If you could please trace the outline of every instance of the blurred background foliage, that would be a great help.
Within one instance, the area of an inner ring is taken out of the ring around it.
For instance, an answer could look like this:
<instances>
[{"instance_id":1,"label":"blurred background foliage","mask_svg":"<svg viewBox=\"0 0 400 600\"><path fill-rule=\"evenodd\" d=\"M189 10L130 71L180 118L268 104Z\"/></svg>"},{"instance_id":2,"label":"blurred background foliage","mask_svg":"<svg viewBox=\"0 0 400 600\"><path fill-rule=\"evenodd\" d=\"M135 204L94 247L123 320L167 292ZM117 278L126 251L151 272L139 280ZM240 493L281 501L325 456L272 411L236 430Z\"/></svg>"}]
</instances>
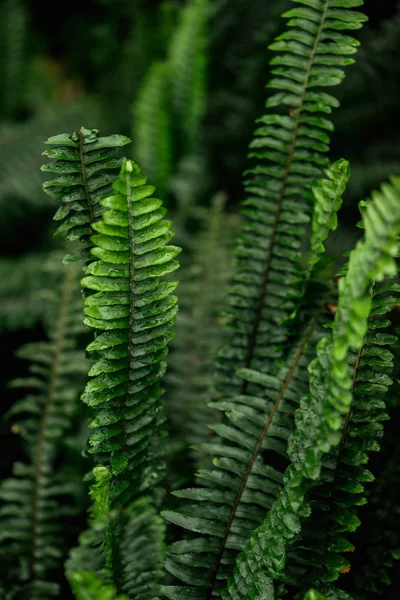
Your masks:
<instances>
[{"instance_id":1,"label":"blurred background foliage","mask_svg":"<svg viewBox=\"0 0 400 600\"><path fill-rule=\"evenodd\" d=\"M13 354L22 343L44 338L47 305L42 291L58 285L61 274L48 266L50 253L59 247L52 218L56 201L42 191L43 141L52 134L97 127L103 136L118 132L133 139L126 152L137 162L166 202L175 225L176 243L182 246L181 309L167 380L167 406L172 408L184 394L198 411L209 379L211 359L222 338L218 328L222 318L218 311L229 274L230 254L239 220L238 205L243 196L242 177L255 120L262 112L268 92L265 88L271 52L266 48L283 26L279 15L290 6L289 0L89 0L73 0L50 7L48 3L31 0L1 0L0 31L0 337L8 368L1 378L2 413L15 401L15 390L7 390L7 381L28 367ZM391 175L400 174L400 113L400 4L395 0L364 0L369 23L359 34L361 49L339 92L341 107L332 115L335 124L331 160L345 157L352 164L352 176L340 218L340 229L329 239L328 252L337 257L353 246L357 233L358 201ZM7 456L19 457L19 447L7 423L2 425L2 439L10 450L0 458L0 476L9 476L11 466ZM186 389L182 373L195 371L193 389ZM188 428L190 441L196 440L196 421ZM171 418L170 428L179 431L180 422ZM389 437L387 456L394 453ZM179 487L183 481L175 481L170 487Z\"/></svg>"}]
</instances>

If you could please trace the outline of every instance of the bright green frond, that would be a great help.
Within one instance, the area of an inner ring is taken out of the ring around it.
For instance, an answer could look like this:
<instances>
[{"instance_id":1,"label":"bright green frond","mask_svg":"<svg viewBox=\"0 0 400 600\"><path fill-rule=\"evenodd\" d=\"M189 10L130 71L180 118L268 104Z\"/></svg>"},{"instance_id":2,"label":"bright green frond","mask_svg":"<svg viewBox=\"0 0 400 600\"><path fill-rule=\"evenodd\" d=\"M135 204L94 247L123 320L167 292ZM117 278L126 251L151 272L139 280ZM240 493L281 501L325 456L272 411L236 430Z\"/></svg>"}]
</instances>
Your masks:
<instances>
[{"instance_id":1,"label":"bright green frond","mask_svg":"<svg viewBox=\"0 0 400 600\"><path fill-rule=\"evenodd\" d=\"M124 595L118 595L113 585L104 581L104 580L95 573L88 571L80 571L72 574L70 578L71 587L76 600L128 600L128 596Z\"/></svg>"},{"instance_id":2,"label":"bright green frond","mask_svg":"<svg viewBox=\"0 0 400 600\"><path fill-rule=\"evenodd\" d=\"M166 368L165 360L177 309L177 298L171 294L178 284L172 281L163 281L162 277L174 271L179 266L175 258L181 249L167 244L173 236L170 222L163 219L165 212L161 201L153 197L154 187L146 184L146 180L135 163L125 160L119 178L113 185L114 193L100 202L105 209L101 220L91 224L96 233L90 238L94 246L90 253L97 258L86 266L82 286L90 291L85 300L85 324L96 330L96 337L87 349L96 360L90 372L91 378L82 397L83 401L97 411L90 426L95 430L90 439L90 451L98 456L99 460L110 462L113 477L111 494L113 505L122 505L158 482L163 470L157 460L159 431L162 420L160 380Z\"/></svg>"}]
</instances>

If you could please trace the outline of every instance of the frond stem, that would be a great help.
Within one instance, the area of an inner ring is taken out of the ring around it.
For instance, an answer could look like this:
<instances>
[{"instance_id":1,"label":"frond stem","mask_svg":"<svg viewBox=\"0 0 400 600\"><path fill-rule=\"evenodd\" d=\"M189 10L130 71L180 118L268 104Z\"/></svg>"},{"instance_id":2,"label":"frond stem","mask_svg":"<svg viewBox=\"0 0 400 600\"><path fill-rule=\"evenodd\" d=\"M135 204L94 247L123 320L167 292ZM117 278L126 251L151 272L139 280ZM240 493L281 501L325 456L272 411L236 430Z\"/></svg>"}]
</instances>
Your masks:
<instances>
[{"instance_id":1,"label":"frond stem","mask_svg":"<svg viewBox=\"0 0 400 600\"><path fill-rule=\"evenodd\" d=\"M85 194L88 206L91 224L95 221L95 217L94 213L93 204L88 186L88 182L85 162L84 157L84 135L81 130L78 132L79 138L79 153L81 166L81 170L82 178L84 186Z\"/></svg>"}]
</instances>

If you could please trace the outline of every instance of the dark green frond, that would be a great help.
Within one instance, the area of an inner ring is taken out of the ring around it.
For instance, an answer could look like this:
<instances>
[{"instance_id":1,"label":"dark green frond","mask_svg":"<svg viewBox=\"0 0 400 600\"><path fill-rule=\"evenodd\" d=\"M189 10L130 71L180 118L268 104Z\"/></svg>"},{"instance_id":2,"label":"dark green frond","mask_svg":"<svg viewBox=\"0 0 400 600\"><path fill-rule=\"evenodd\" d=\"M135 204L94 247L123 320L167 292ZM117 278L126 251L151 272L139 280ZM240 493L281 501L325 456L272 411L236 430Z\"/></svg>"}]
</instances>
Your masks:
<instances>
[{"instance_id":1,"label":"dark green frond","mask_svg":"<svg viewBox=\"0 0 400 600\"><path fill-rule=\"evenodd\" d=\"M14 464L13 477L2 482L0 488L0 517L1 523L0 546L1 561L0 578L6 598L41 600L58 596L58 585L51 579L60 567L65 553L65 521L77 512L72 499L72 482L65 481L57 462L62 458L62 447L64 438L71 428L77 410L80 388L84 383L88 365L76 347L76 335L82 331L80 301L76 294L77 273L70 267L67 272L61 290L56 287L47 300L47 319L49 323L49 340L25 345L19 352L19 356L30 361L30 376L11 381L12 387L27 389L31 392L13 405L7 415L15 421L11 429L24 440L27 462Z\"/></svg>"},{"instance_id":2,"label":"dark green frond","mask_svg":"<svg viewBox=\"0 0 400 600\"><path fill-rule=\"evenodd\" d=\"M106 137L100 137L97 129L88 130L82 127L79 131L75 131L71 134L62 134L50 137L45 143L51 147L42 153L53 161L42 166L42 171L54 173L55 177L47 181L43 185L44 191L61 203L54 218L62 222L55 233L64 233L65 237L71 241L78 240L82 242L87 242L92 233L91 224L100 218L101 211L100 200L110 192L112 185L116 180L123 160L115 156L119 149L130 142L129 138L117 134Z\"/></svg>"},{"instance_id":3,"label":"dark green frond","mask_svg":"<svg viewBox=\"0 0 400 600\"><path fill-rule=\"evenodd\" d=\"M344 77L343 67L351 64L359 43L341 31L361 28L366 18L361 13L349 9L362 5L362 0L337 3L333 0L294 0L296 6L283 15L288 19L288 29L269 47L279 53L271 62L273 77L266 87L277 92L267 98L267 107L272 110L259 119L254 141L250 144L250 158L255 159L256 165L247 171L245 186L247 196L242 204L244 221L237 251L237 268L229 299L234 333L229 345L221 351L217 365L218 384L223 393L246 393L249 385L234 374L238 368L246 367L268 372L274 359L282 355L282 348L288 336L288 322L293 315L302 291L301 247L312 208L312 201L308 190L312 182L321 176L329 161L326 157L333 125L327 117L339 103L323 89L339 84Z\"/></svg>"},{"instance_id":4,"label":"dark green frond","mask_svg":"<svg viewBox=\"0 0 400 600\"><path fill-rule=\"evenodd\" d=\"M234 600L266 600L274 598L273 579L282 579L286 561L287 546L301 531L301 518L309 516L311 507L306 494L320 476L323 458L341 443L343 420L351 409L353 401L351 367L354 363L352 351L359 352L368 330L368 318L374 311L370 289L374 282L396 275L396 263L394 258L398 253L398 235L400 231L400 179L392 179L392 186L384 186L381 192L375 194L374 201L368 204L363 214L365 237L351 254L348 271L345 277L340 280L338 306L331 336L322 339L317 348L318 356L310 365L310 394L304 397L295 416L296 428L289 441L288 450L291 462L284 476L284 486L262 524L253 533L245 551L238 558L234 576L223 596ZM377 333L377 338L383 341L382 334Z\"/></svg>"},{"instance_id":5,"label":"dark green frond","mask_svg":"<svg viewBox=\"0 0 400 600\"><path fill-rule=\"evenodd\" d=\"M90 238L94 246L90 252L97 259L87 265L82 285L92 293L85 300L85 324L96 330L96 337L87 349L96 360L90 372L91 378L82 397L83 401L96 409L96 415L91 424L94 432L90 439L90 451L96 454L101 461L110 461L113 478L112 493L114 506L126 505L129 500L157 483L162 473L161 465L156 458L159 432L162 419L160 380L166 368L165 360L177 309L177 298L171 294L178 284L173 281L162 281L162 277L174 271L179 266L175 258L181 249L167 244L172 239L171 222L163 219L165 212L161 201L152 196L155 188L146 184L146 180L135 163L125 160L119 178L114 185L115 193L100 202L105 209L102 220L91 224L96 233Z\"/></svg>"}]
</instances>

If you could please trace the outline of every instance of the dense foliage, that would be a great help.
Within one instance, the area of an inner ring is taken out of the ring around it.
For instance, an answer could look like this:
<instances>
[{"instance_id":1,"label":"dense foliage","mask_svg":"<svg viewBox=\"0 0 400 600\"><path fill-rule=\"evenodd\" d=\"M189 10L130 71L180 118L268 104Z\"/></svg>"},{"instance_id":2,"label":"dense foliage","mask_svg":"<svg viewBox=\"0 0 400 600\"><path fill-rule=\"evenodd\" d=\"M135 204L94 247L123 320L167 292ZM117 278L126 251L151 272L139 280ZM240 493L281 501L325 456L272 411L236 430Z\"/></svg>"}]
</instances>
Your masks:
<instances>
[{"instance_id":1,"label":"dense foliage","mask_svg":"<svg viewBox=\"0 0 400 600\"><path fill-rule=\"evenodd\" d=\"M155 0L90 0L83 9L70 2L56 27L48 11L27 0L3 0L0 48L1 257L0 332L8 368L3 376L2 443L0 494L0 596L2 600L162 600L287 600L347 600L398 599L400 590L396 571L400 557L398 432L399 346L400 164L397 156L399 83L398 68L400 6L357 0Z\"/></svg>"}]
</instances>

